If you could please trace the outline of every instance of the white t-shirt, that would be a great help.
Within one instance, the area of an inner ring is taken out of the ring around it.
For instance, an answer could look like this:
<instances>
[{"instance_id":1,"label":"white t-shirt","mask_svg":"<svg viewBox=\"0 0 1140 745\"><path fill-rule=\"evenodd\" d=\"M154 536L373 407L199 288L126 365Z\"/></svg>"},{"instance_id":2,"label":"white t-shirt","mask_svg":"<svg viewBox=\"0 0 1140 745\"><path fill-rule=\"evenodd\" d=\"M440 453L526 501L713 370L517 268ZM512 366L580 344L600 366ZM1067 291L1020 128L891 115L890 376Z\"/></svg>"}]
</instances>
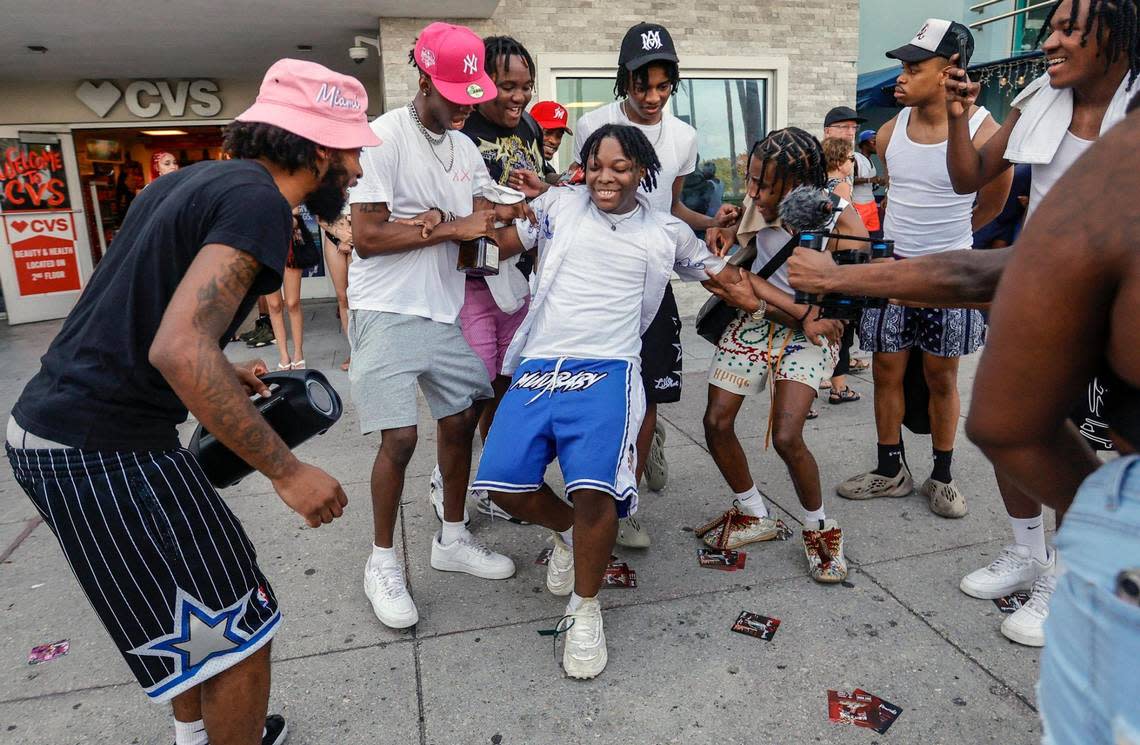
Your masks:
<instances>
[{"instance_id":1,"label":"white t-shirt","mask_svg":"<svg viewBox=\"0 0 1140 745\"><path fill-rule=\"evenodd\" d=\"M871 160L859 151L854 151L854 157L857 164L853 178L873 178L877 176L877 170ZM866 204L874 201L873 185L869 183L853 184L852 202L856 204Z\"/></svg>"},{"instance_id":2,"label":"white t-shirt","mask_svg":"<svg viewBox=\"0 0 1140 745\"><path fill-rule=\"evenodd\" d=\"M370 126L383 143L378 146L365 148L361 156L362 177L349 193L349 204L386 203L393 219L413 217L435 206L461 217L472 214L472 199L491 181L482 157L470 139L458 131L447 131L444 143L432 146L422 134L405 106L389 112L376 119ZM349 308L420 316L444 323L454 323L464 300L466 275L457 270L458 242L446 241L420 249L363 258L354 252L348 275ZM445 169L454 146L454 163L449 173Z\"/></svg>"},{"instance_id":3,"label":"white t-shirt","mask_svg":"<svg viewBox=\"0 0 1140 745\"><path fill-rule=\"evenodd\" d=\"M590 135L605 124L616 124L633 126L641 130L653 146L661 163L661 169L657 176L657 187L650 193L640 189L655 210L670 213L672 209L674 180L696 171L698 153L697 134L694 128L674 116L667 110L663 113L662 121L655 125L643 125L634 123L625 114L619 100L583 115L575 125L574 146L575 161L585 167L580 151Z\"/></svg>"},{"instance_id":4,"label":"white t-shirt","mask_svg":"<svg viewBox=\"0 0 1140 745\"><path fill-rule=\"evenodd\" d=\"M1033 214L1036 208L1055 184L1095 141L1079 138L1067 131L1053 158L1048 164L1032 164L1029 201L1026 218Z\"/></svg>"}]
</instances>

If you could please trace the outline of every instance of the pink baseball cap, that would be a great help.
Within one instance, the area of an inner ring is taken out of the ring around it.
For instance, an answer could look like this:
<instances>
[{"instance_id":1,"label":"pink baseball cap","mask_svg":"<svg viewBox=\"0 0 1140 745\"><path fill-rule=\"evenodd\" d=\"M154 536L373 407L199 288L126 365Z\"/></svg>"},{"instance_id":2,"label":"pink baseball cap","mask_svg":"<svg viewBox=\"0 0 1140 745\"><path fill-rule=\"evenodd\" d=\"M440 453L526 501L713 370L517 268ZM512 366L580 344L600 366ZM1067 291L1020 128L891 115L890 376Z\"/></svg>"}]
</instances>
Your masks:
<instances>
[{"instance_id":1,"label":"pink baseball cap","mask_svg":"<svg viewBox=\"0 0 1140 745\"><path fill-rule=\"evenodd\" d=\"M239 121L270 124L326 147L347 150L380 145L381 141L372 130L367 119L367 95L363 85L355 78L337 73L317 63L287 58L276 61L267 71L254 104L235 118Z\"/></svg>"},{"instance_id":2,"label":"pink baseball cap","mask_svg":"<svg viewBox=\"0 0 1140 745\"><path fill-rule=\"evenodd\" d=\"M491 100L497 95L495 84L482 68L484 64L485 48L482 39L469 28L435 21L422 30L417 40L414 51L414 58L419 68L430 77L434 85L447 100L460 105L473 105Z\"/></svg>"}]
</instances>

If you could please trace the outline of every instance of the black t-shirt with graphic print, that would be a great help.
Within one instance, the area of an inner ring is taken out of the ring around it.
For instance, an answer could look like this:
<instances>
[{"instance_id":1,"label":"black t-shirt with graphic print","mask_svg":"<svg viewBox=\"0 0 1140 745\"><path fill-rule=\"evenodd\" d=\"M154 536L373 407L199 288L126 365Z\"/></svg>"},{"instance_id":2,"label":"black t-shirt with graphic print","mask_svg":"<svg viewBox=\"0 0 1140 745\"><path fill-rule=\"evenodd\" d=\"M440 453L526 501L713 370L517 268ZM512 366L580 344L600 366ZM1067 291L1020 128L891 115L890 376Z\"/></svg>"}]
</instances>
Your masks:
<instances>
[{"instance_id":1,"label":"black t-shirt with graphic print","mask_svg":"<svg viewBox=\"0 0 1140 745\"><path fill-rule=\"evenodd\" d=\"M501 184L507 184L511 169L527 169L542 175L544 163L540 128L526 112L515 128L506 128L491 122L476 109L469 116L462 132L473 141L483 158L492 179Z\"/></svg>"},{"instance_id":2,"label":"black t-shirt with graphic print","mask_svg":"<svg viewBox=\"0 0 1140 745\"><path fill-rule=\"evenodd\" d=\"M221 243L252 255L262 267L234 319L218 342L223 346L259 296L279 289L292 236L291 208L267 170L254 160L229 160L197 163L155 181L135 198L121 228L41 362L41 369L27 384L12 412L18 424L30 433L71 447L94 450L149 450L178 448L177 425L185 420L188 411L160 373L148 360L149 351L171 298L202 246Z\"/></svg>"}]
</instances>

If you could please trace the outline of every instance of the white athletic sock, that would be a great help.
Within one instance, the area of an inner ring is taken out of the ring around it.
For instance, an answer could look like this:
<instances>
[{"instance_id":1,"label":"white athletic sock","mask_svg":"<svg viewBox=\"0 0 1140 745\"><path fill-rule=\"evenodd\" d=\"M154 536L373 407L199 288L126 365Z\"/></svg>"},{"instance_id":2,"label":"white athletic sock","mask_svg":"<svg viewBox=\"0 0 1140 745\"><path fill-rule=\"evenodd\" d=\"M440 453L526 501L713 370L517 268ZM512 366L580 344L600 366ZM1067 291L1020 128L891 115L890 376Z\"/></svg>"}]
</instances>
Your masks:
<instances>
[{"instance_id":1,"label":"white athletic sock","mask_svg":"<svg viewBox=\"0 0 1140 745\"><path fill-rule=\"evenodd\" d=\"M203 719L192 722L182 722L175 719L175 745L208 745L208 738Z\"/></svg>"},{"instance_id":2,"label":"white athletic sock","mask_svg":"<svg viewBox=\"0 0 1140 745\"><path fill-rule=\"evenodd\" d=\"M804 525L816 529L826 518L825 510L822 505L818 510L811 511L805 509L805 518Z\"/></svg>"},{"instance_id":3,"label":"white athletic sock","mask_svg":"<svg viewBox=\"0 0 1140 745\"><path fill-rule=\"evenodd\" d=\"M583 602L585 598L579 596L576 592L572 592L571 596L566 608L565 614L568 615L576 612Z\"/></svg>"},{"instance_id":4,"label":"white athletic sock","mask_svg":"<svg viewBox=\"0 0 1140 745\"><path fill-rule=\"evenodd\" d=\"M1010 521L1015 543L1029 549L1033 558L1042 563L1048 562L1048 555L1044 532L1044 523L1043 516L1025 519L1010 517Z\"/></svg>"},{"instance_id":5,"label":"white athletic sock","mask_svg":"<svg viewBox=\"0 0 1140 745\"><path fill-rule=\"evenodd\" d=\"M559 534L561 538L565 543L568 547L573 548L573 526L565 531L560 531Z\"/></svg>"},{"instance_id":6,"label":"white athletic sock","mask_svg":"<svg viewBox=\"0 0 1140 745\"><path fill-rule=\"evenodd\" d=\"M448 546L461 538L467 531L462 520L457 522L450 522L443 520L440 541L441 545Z\"/></svg>"},{"instance_id":7,"label":"white athletic sock","mask_svg":"<svg viewBox=\"0 0 1140 745\"><path fill-rule=\"evenodd\" d=\"M370 561L374 567L380 568L386 565L398 565L398 560L395 547L385 548L374 545Z\"/></svg>"},{"instance_id":8,"label":"white athletic sock","mask_svg":"<svg viewBox=\"0 0 1140 745\"><path fill-rule=\"evenodd\" d=\"M739 503L740 509L747 514L758 517L767 517L769 513L764 501L755 485L746 491L741 493L734 493L734 497Z\"/></svg>"}]
</instances>

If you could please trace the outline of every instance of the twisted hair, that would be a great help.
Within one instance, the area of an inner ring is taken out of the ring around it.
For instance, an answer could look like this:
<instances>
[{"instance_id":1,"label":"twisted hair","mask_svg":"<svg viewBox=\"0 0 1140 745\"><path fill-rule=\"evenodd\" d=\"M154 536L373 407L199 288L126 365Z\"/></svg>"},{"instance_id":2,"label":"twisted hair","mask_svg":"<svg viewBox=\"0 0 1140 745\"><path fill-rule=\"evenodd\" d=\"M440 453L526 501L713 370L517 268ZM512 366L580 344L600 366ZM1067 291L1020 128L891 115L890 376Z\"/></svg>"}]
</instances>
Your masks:
<instances>
[{"instance_id":1,"label":"twisted hair","mask_svg":"<svg viewBox=\"0 0 1140 745\"><path fill-rule=\"evenodd\" d=\"M648 87L648 78L650 66L659 65L663 67L674 92L679 87L680 81L679 65L675 62L670 60L654 60L634 70L627 69L625 65L618 65L614 89L615 99L625 98L629 92L630 78L635 83Z\"/></svg>"},{"instance_id":2,"label":"twisted hair","mask_svg":"<svg viewBox=\"0 0 1140 745\"><path fill-rule=\"evenodd\" d=\"M1104 56L1106 69L1115 63L1123 56L1127 58L1129 65L1128 81L1130 86L1140 74L1140 0L1083 0L1089 3L1088 21L1081 35L1081 45L1085 46L1092 31L1096 25L1096 41ZM1053 19L1060 5L1059 1L1051 10L1044 23L1037 39L1038 47L1051 32ZM1076 24L1082 0L1074 0L1070 11L1069 24Z\"/></svg>"},{"instance_id":3,"label":"twisted hair","mask_svg":"<svg viewBox=\"0 0 1140 745\"><path fill-rule=\"evenodd\" d=\"M754 144L749 154L748 167L750 173L753 156L761 158L761 174L765 173L769 163L775 163L777 183L783 187L789 180L792 186L809 185L823 188L827 181L827 174L822 146L814 136L799 128L790 127L771 132L763 139Z\"/></svg>"},{"instance_id":4,"label":"twisted hair","mask_svg":"<svg viewBox=\"0 0 1140 745\"><path fill-rule=\"evenodd\" d=\"M493 79L497 79L500 66L504 72L509 72L510 58L514 55L522 58L533 80L536 75L536 66L533 59L528 51L519 41L509 36L488 36L483 39L485 47L485 70Z\"/></svg>"},{"instance_id":5,"label":"twisted hair","mask_svg":"<svg viewBox=\"0 0 1140 745\"><path fill-rule=\"evenodd\" d=\"M273 125L257 122L234 121L224 127L223 138L223 150L233 158L244 159L255 159L264 158L292 173L305 167L315 173L319 172L317 164L317 144L312 141Z\"/></svg>"},{"instance_id":6,"label":"twisted hair","mask_svg":"<svg viewBox=\"0 0 1140 745\"><path fill-rule=\"evenodd\" d=\"M624 125L606 124L593 132L584 143L580 154L582 168L587 169L590 161L596 154L602 141L608 137L615 139L621 147L624 154L637 166L645 169L645 175L641 183L647 193L657 187L657 178L661 165L655 149L641 130L635 127Z\"/></svg>"}]
</instances>

